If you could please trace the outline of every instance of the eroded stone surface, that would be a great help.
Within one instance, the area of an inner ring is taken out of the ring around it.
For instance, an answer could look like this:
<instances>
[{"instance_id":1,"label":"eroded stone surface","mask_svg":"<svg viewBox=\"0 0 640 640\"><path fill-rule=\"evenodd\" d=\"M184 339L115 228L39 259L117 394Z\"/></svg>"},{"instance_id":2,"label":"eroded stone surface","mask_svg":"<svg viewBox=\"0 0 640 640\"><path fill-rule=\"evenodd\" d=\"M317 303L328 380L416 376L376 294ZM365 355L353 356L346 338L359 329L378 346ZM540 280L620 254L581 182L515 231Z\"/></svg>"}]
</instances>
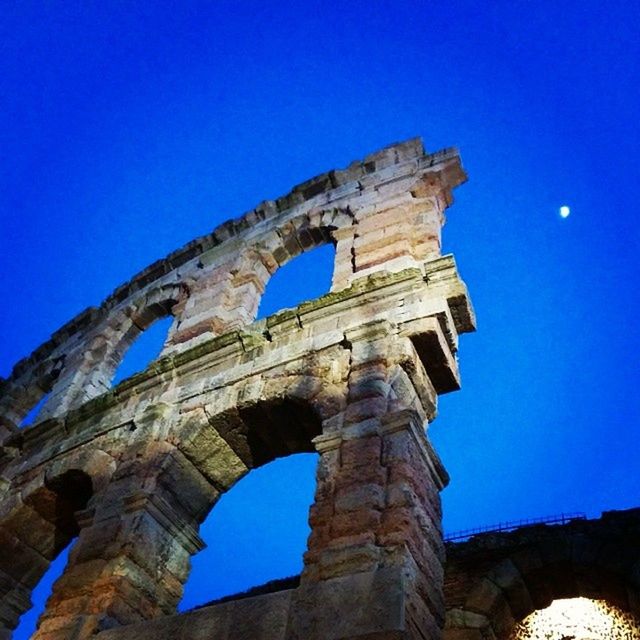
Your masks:
<instances>
[{"instance_id":1,"label":"eroded stone surface","mask_svg":"<svg viewBox=\"0 0 640 640\"><path fill-rule=\"evenodd\" d=\"M428 155L416 139L377 152L341 171L333 171L299 185L287 196L261 205L148 267L97 307L80 314L17 366L0 388L0 627L7 633L29 605L29 593L56 554L77 536L65 572L56 584L35 636L39 640L133 637L159 638L159 629L170 629L171 638L238 637L305 639L438 638L444 619L440 492L448 477L425 435L424 425L436 416L437 394L458 389L458 335L474 329L473 311L452 257L440 255L440 231L453 188L466 178L454 149ZM310 512L311 531L298 590L256 600L256 619L246 620L249 603L235 603L172 618L189 572L190 556L202 547L197 528L219 497L247 472L278 457L302 451L320 452L315 500ZM272 273L299 253L330 241L337 247L331 293L254 323L261 294ZM110 379L128 345L156 319L168 315L175 318L161 356L144 371L111 388ZM35 426L19 430L21 419L46 391L51 394Z\"/></svg>"}]
</instances>

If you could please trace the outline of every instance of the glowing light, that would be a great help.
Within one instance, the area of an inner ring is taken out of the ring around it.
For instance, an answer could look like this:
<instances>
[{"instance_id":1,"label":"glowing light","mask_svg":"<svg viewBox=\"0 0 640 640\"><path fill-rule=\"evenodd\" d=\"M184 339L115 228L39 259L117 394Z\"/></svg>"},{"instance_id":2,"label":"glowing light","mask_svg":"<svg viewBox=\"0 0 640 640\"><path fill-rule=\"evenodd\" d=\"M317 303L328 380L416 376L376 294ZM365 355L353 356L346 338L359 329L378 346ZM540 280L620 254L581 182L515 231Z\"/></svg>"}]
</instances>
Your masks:
<instances>
[{"instance_id":1,"label":"glowing light","mask_svg":"<svg viewBox=\"0 0 640 640\"><path fill-rule=\"evenodd\" d=\"M553 640L560 640L564 638L575 638L575 640L592 640L596 638L608 639L615 638L629 638L635 640L640 637L640 629L634 617L602 600L596 600L580 597L578 598L554 600L547 608L535 611L517 625L512 636L512 640L525 640L543 638Z\"/></svg>"},{"instance_id":2,"label":"glowing light","mask_svg":"<svg viewBox=\"0 0 640 640\"><path fill-rule=\"evenodd\" d=\"M566 205L564 205L560 207L559 211L560 215L563 219L568 217L570 214L570 207Z\"/></svg>"}]
</instances>

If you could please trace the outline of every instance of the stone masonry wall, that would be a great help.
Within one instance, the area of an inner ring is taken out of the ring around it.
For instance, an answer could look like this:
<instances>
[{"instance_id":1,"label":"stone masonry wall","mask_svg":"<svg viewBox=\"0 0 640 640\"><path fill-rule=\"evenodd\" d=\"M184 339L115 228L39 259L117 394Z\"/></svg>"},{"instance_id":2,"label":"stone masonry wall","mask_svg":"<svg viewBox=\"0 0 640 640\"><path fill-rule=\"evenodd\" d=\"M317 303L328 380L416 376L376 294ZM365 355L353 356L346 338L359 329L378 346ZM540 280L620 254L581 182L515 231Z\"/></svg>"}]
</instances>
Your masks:
<instances>
[{"instance_id":1,"label":"stone masonry wall","mask_svg":"<svg viewBox=\"0 0 640 640\"><path fill-rule=\"evenodd\" d=\"M474 330L474 314L452 257L440 255L440 231L452 191L465 177L454 149L427 155L418 139L388 147L343 170L320 175L158 261L119 288L101 306L84 311L16 367L0 388L0 636L7 638L28 606L31 591L58 552L75 539L68 563L39 622L36 640L81 640L92 637L161 637L162 625L189 625L174 613L189 571L190 556L203 547L197 529L221 494L251 470L283 455L314 450L320 453L315 500L310 512L311 531L299 588L269 600L273 606L254 616L251 637L299 639L439 638L444 618L440 492L448 478L425 434L424 425L436 416L437 394L458 389L458 334ZM330 242L337 247L332 289L328 295L254 322L261 294L272 273L305 250ZM168 315L174 320L161 356L145 370L111 388L111 378L126 349L153 321ZM200 616L204 637L234 638L233 610L245 617L247 604L223 607L212 619ZM31 407L47 392L49 399L32 427L18 426Z\"/></svg>"},{"instance_id":2,"label":"stone masonry wall","mask_svg":"<svg viewBox=\"0 0 640 640\"><path fill-rule=\"evenodd\" d=\"M448 543L444 594L447 612L444 640L538 640L634 640L640 636L640 583L638 579L640 539L637 535L640 509L622 512L610 512L595 520L576 520L564 525L529 525L510 532L489 532L476 535L466 542ZM198 639L215 628L219 640L259 637L261 629L269 628L269 637L286 638L288 616L296 591L291 588L273 593L237 597L203 607L189 613L103 632L98 640L135 640L144 631L151 631L155 640ZM349 592L340 592L333 597L349 604L353 617L362 611L373 616L380 605L380 594L373 588L353 592L353 580ZM324 595L325 605L333 599L329 593Z\"/></svg>"},{"instance_id":3,"label":"stone masonry wall","mask_svg":"<svg viewBox=\"0 0 640 640\"><path fill-rule=\"evenodd\" d=\"M551 603L572 598L585 598L591 601L603 601L619 624L616 633L625 628L620 637L633 638L637 624L640 619L640 508L625 511L606 512L597 520L574 520L564 525L531 525L509 532L496 532L477 535L466 542L447 544L447 561L444 587L447 604L445 640L512 640L526 637L540 627L542 618L532 613L542 614ZM617 638L612 627L610 635L592 636L596 638ZM549 627L549 638L562 638L564 634L554 635ZM625 627L621 626L623 619L630 623Z\"/></svg>"}]
</instances>

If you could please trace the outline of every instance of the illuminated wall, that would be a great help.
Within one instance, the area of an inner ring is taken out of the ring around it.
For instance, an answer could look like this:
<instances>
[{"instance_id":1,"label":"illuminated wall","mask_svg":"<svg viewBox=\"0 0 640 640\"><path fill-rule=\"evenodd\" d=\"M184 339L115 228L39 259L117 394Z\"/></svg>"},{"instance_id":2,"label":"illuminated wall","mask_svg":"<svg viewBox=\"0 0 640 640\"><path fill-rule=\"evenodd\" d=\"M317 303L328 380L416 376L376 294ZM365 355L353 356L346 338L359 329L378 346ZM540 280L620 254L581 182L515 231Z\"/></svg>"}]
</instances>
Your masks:
<instances>
[{"instance_id":1,"label":"illuminated wall","mask_svg":"<svg viewBox=\"0 0 640 640\"><path fill-rule=\"evenodd\" d=\"M581 597L569 599L554 600L549 607L534 611L515 627L511 640L640 640L640 626L637 619L602 600L593 600Z\"/></svg>"}]
</instances>

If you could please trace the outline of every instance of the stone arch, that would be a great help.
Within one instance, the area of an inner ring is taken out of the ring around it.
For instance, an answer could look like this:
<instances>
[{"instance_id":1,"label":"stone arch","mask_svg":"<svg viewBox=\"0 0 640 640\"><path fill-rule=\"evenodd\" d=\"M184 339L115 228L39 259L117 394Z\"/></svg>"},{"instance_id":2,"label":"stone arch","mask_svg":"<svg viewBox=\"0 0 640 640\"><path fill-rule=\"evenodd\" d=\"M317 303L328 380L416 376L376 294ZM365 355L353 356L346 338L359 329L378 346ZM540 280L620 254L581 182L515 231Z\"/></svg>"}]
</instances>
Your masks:
<instances>
[{"instance_id":1,"label":"stone arch","mask_svg":"<svg viewBox=\"0 0 640 640\"><path fill-rule=\"evenodd\" d=\"M24 483L21 490L14 490L4 502L0 518L0 635L2 629L9 631L17 626L20 616L31 607L31 593L55 558L78 536L82 523L83 513L96 492L96 488L104 485L110 473L99 472L97 467L105 462L102 456L110 458L101 452L96 451L91 455L84 454L84 460L62 461L51 466L46 472L42 471L34 478ZM92 477L91 472L96 473L97 483Z\"/></svg>"},{"instance_id":2,"label":"stone arch","mask_svg":"<svg viewBox=\"0 0 640 640\"><path fill-rule=\"evenodd\" d=\"M70 615L82 615L91 635L104 628L174 613L188 573L190 555L202 547L197 531L198 513L212 503L212 487L183 455L170 443L149 438L118 457L109 476L91 502L84 516L79 536L69 556L69 562L62 576L56 583L34 638L69 637L74 629ZM170 422L172 417L164 405L155 405L145 410L141 418L149 422Z\"/></svg>"},{"instance_id":3,"label":"stone arch","mask_svg":"<svg viewBox=\"0 0 640 640\"><path fill-rule=\"evenodd\" d=\"M290 219L283 224L275 225L266 233L261 236L252 245L259 255L260 259L267 268L274 271L302 253L326 244L337 244L341 232L349 231L353 232L352 228L355 223L355 219L348 207L344 208L315 208Z\"/></svg>"},{"instance_id":4,"label":"stone arch","mask_svg":"<svg viewBox=\"0 0 640 640\"><path fill-rule=\"evenodd\" d=\"M238 326L252 322L256 317L261 297L270 279L278 269L302 254L324 245L331 244L337 248L340 235L338 230L352 226L354 221L347 209L315 209L294 218L281 225L275 226L259 236L240 254L236 263L231 272L230 286L224 305L233 312ZM337 253L333 270L335 280Z\"/></svg>"},{"instance_id":5,"label":"stone arch","mask_svg":"<svg viewBox=\"0 0 640 640\"><path fill-rule=\"evenodd\" d=\"M30 411L48 394L52 393L61 374L65 368L66 355L62 355L47 359L35 367L26 381L21 380L20 384L10 381L5 382L0 391L3 397L0 406L0 421L9 431L15 431Z\"/></svg>"},{"instance_id":6,"label":"stone arch","mask_svg":"<svg viewBox=\"0 0 640 640\"><path fill-rule=\"evenodd\" d=\"M322 420L318 411L312 403L298 396L280 394L269 398L246 402L217 411L210 405L192 410L184 415L180 431L182 437L177 447L213 485L219 493L225 492L252 469L259 467L277 458L296 453L316 451L312 440L322 432Z\"/></svg>"},{"instance_id":7,"label":"stone arch","mask_svg":"<svg viewBox=\"0 0 640 640\"><path fill-rule=\"evenodd\" d=\"M291 375L272 378L251 378L238 385L232 394L213 395L208 403L189 408L182 414L180 426L175 432L181 435L175 443L179 452L214 486L219 495L228 490L249 471L275 459L296 453L317 451L314 439L334 427L333 423L339 418L346 404L347 387L312 375Z\"/></svg>"},{"instance_id":8,"label":"stone arch","mask_svg":"<svg viewBox=\"0 0 640 640\"><path fill-rule=\"evenodd\" d=\"M94 362L102 362L95 372L101 377L100 382L104 385L110 385L113 375L124 355L135 340L157 320L173 315L179 322L179 314L189 294L189 288L183 283L164 285L154 288L141 299L133 301L114 317L109 319L105 330L93 341L94 357Z\"/></svg>"},{"instance_id":9,"label":"stone arch","mask_svg":"<svg viewBox=\"0 0 640 640\"><path fill-rule=\"evenodd\" d=\"M558 529L558 531L544 532L538 536L533 531L526 541L504 554L490 549L491 541L483 550L480 546L476 557L455 554L455 560L447 568L448 577L445 583L445 597L460 602L458 607L448 601L447 624L444 636L445 640L470 640L482 637L494 637L498 640L509 640L516 625L534 611L548 607L555 600L582 597L603 601L637 617L640 612L640 546L631 539ZM469 587L462 599L455 592L465 582Z\"/></svg>"},{"instance_id":10,"label":"stone arch","mask_svg":"<svg viewBox=\"0 0 640 640\"><path fill-rule=\"evenodd\" d=\"M56 415L81 404L109 390L114 375L126 352L139 336L157 320L171 316L175 318L164 344L170 340L171 334L180 321L180 316L189 295L189 287L184 283L170 283L155 287L130 303L111 312L103 323L88 337L81 355L81 360L65 380L64 387L51 404L51 414Z\"/></svg>"},{"instance_id":11,"label":"stone arch","mask_svg":"<svg viewBox=\"0 0 640 640\"><path fill-rule=\"evenodd\" d=\"M314 451L313 438L320 435L322 428L320 420L312 406L298 398L285 396L239 406L236 410L223 417L213 418L219 426L219 432L250 470L259 467L275 459L297 453Z\"/></svg>"},{"instance_id":12,"label":"stone arch","mask_svg":"<svg viewBox=\"0 0 640 640\"><path fill-rule=\"evenodd\" d=\"M220 402L193 409L184 415L180 432L183 436L177 448L185 458L216 490L209 495L210 502L199 501L198 513L192 515L200 526L214 509L218 499L252 471L267 465L277 459L301 453L316 453L314 440L323 430L323 415L331 414L329 401L309 379L303 381L301 375L282 379L277 393L270 393L272 387L263 387L264 395L253 399L251 382L238 391L239 402L220 411Z\"/></svg>"},{"instance_id":13,"label":"stone arch","mask_svg":"<svg viewBox=\"0 0 640 640\"><path fill-rule=\"evenodd\" d=\"M124 525L117 544L145 575L167 572L169 577L157 597L157 611L149 617L174 612L189 574L190 556L203 548L197 529L214 507L221 494L227 491L251 470L261 466L276 458L299 452L315 452L313 440L322 430L321 410L326 415L332 412L314 402L316 396L328 408L331 403L307 383L305 388L298 377L293 376L287 392L287 383L279 387L278 393L251 400L250 383L237 393L245 399L225 407L223 398L218 398L203 406L193 407L179 416L169 415L168 407L152 407L141 417L157 426L162 422L178 420L179 424L167 434L167 443L151 442L138 452L121 461L105 491L124 498L124 511L129 519L142 518L139 524ZM89 530L82 533L89 546L73 554L76 564L91 561L94 536L103 536L106 529L100 524L102 499L96 502L96 514ZM139 532L145 527L144 545L139 547ZM53 609L46 614L52 618L61 614ZM127 544L126 536L133 536L134 544ZM78 564L72 570L79 573L82 569ZM68 588L63 577L61 589Z\"/></svg>"},{"instance_id":14,"label":"stone arch","mask_svg":"<svg viewBox=\"0 0 640 640\"><path fill-rule=\"evenodd\" d=\"M287 371L278 369L268 374L249 377L234 385L208 394L205 401L199 400L196 406L183 406L179 425L175 432L181 434L175 445L220 492L226 491L248 471L275 458L294 453L316 451L313 438L336 428L347 403L349 352L339 347L324 356L314 354L289 365ZM267 450L260 446L260 441L267 445ZM275 421L281 418L282 423L279 427Z\"/></svg>"}]
</instances>

